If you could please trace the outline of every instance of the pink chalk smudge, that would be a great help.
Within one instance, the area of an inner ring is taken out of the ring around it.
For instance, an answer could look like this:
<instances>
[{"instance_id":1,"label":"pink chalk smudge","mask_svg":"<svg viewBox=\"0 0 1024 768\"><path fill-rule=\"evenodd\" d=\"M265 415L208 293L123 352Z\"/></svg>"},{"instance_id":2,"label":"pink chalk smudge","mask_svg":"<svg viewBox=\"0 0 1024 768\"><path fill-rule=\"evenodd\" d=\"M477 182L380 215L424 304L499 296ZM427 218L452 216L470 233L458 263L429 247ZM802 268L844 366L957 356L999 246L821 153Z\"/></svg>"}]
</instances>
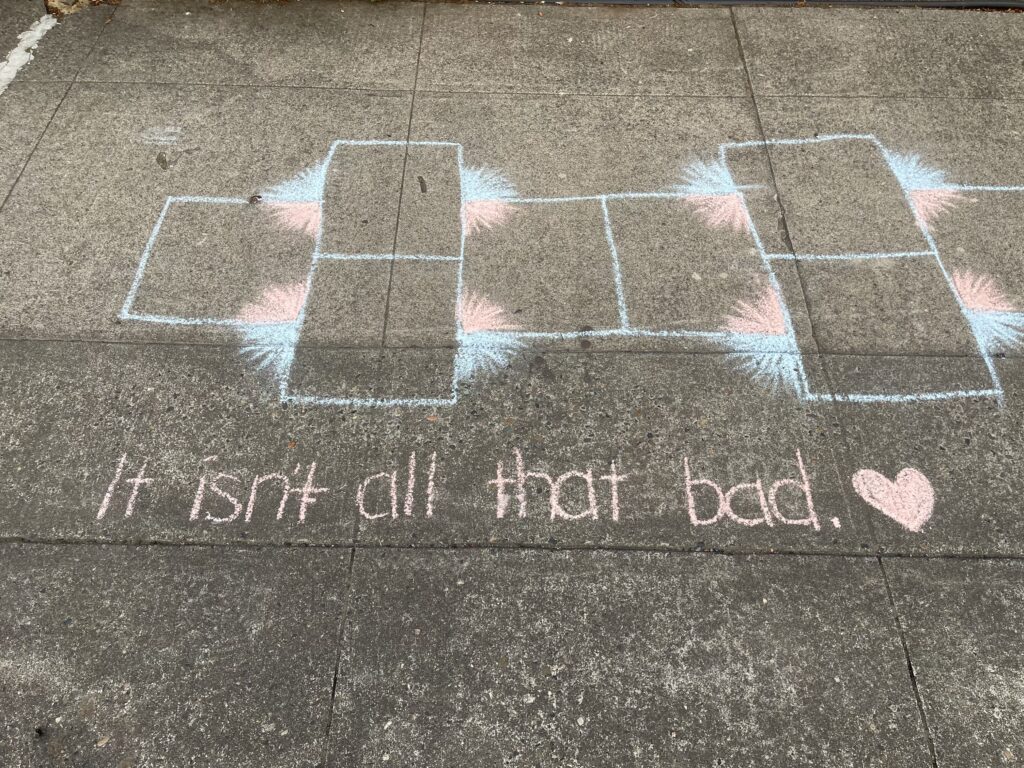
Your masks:
<instances>
[{"instance_id":1,"label":"pink chalk smudge","mask_svg":"<svg viewBox=\"0 0 1024 768\"><path fill-rule=\"evenodd\" d=\"M488 200L475 200L467 202L463 205L462 212L463 224L468 234L475 234L484 229L489 229L508 220L515 211L514 205L499 199L492 199Z\"/></svg>"},{"instance_id":2,"label":"pink chalk smudge","mask_svg":"<svg viewBox=\"0 0 1024 768\"><path fill-rule=\"evenodd\" d=\"M281 285L269 286L263 293L259 301L247 304L242 307L236 319L255 324L273 324L297 321L305 299L306 290L305 283L299 282Z\"/></svg>"},{"instance_id":3,"label":"pink chalk smudge","mask_svg":"<svg viewBox=\"0 0 1024 768\"><path fill-rule=\"evenodd\" d=\"M910 196L919 219L927 227L931 225L937 217L950 210L963 199L963 195L956 190L941 188L911 190Z\"/></svg>"},{"instance_id":4,"label":"pink chalk smudge","mask_svg":"<svg viewBox=\"0 0 1024 768\"><path fill-rule=\"evenodd\" d=\"M748 229L749 224L744 202L739 193L720 195L691 195L684 198L687 203L693 206L698 217L709 227L719 229L728 229L738 232L742 232Z\"/></svg>"},{"instance_id":5,"label":"pink chalk smudge","mask_svg":"<svg viewBox=\"0 0 1024 768\"><path fill-rule=\"evenodd\" d=\"M874 470L863 469L853 474L852 483L857 493L870 505L912 532L919 532L931 517L934 505L934 490L929 480L920 472L913 468L904 468L898 474L894 482Z\"/></svg>"},{"instance_id":6,"label":"pink chalk smudge","mask_svg":"<svg viewBox=\"0 0 1024 768\"><path fill-rule=\"evenodd\" d=\"M316 237L321 223L321 204L315 201L311 202L267 202L267 207L277 224L285 229L302 232L312 237Z\"/></svg>"},{"instance_id":7,"label":"pink chalk smudge","mask_svg":"<svg viewBox=\"0 0 1024 768\"><path fill-rule=\"evenodd\" d=\"M460 304L459 317L463 332L470 333L493 331L508 331L515 330L519 327L507 319L505 310L486 299L473 293L464 295Z\"/></svg>"},{"instance_id":8,"label":"pink chalk smudge","mask_svg":"<svg viewBox=\"0 0 1024 768\"><path fill-rule=\"evenodd\" d=\"M964 304L969 310L1000 312L1010 312L1015 311L1015 307L998 287L989 275L977 275L969 271L955 271L952 277L954 285Z\"/></svg>"},{"instance_id":9,"label":"pink chalk smudge","mask_svg":"<svg viewBox=\"0 0 1024 768\"><path fill-rule=\"evenodd\" d=\"M733 314L726 317L725 328L729 331L743 334L784 335L787 331L784 311L775 292L771 286L765 286L759 299L754 302L738 301L734 307Z\"/></svg>"}]
</instances>

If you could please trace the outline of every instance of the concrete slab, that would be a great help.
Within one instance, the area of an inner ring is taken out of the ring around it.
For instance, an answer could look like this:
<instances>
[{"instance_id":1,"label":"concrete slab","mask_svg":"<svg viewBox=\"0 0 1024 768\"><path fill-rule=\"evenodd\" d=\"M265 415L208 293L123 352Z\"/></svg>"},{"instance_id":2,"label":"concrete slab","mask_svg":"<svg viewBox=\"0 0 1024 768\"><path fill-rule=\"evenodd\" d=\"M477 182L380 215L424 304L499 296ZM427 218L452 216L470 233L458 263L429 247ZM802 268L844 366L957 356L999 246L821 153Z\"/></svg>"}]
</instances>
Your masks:
<instances>
[{"instance_id":1,"label":"concrete slab","mask_svg":"<svg viewBox=\"0 0 1024 768\"><path fill-rule=\"evenodd\" d=\"M799 268L807 298L813 328L819 348L823 353L850 354L934 355L978 355L979 351L968 321L936 260L931 255L901 259L871 259L801 263Z\"/></svg>"},{"instance_id":2,"label":"concrete slab","mask_svg":"<svg viewBox=\"0 0 1024 768\"><path fill-rule=\"evenodd\" d=\"M914 665L916 678L935 745L938 764L956 768L984 765L1014 765L1024 752L1024 717L1020 708L1022 671L1021 656L1024 591L1024 573L1019 562L943 560L932 561L912 560L887 560L885 564Z\"/></svg>"},{"instance_id":3,"label":"concrete slab","mask_svg":"<svg viewBox=\"0 0 1024 768\"><path fill-rule=\"evenodd\" d=\"M889 512L873 517L874 527L883 550L905 553L983 555L1016 555L1022 553L1017 500L1024 474L1021 467L1021 373L1019 360L996 361L995 366L1006 395L1005 408L992 397L958 398L919 402L884 402L838 404L848 448L839 475L850 479L846 485L852 508L866 512L883 506ZM919 366L906 366L898 376L896 364L878 369L875 357L825 357L823 363L831 378L849 381L861 392L927 392L930 385L953 393L972 382L965 376L965 358L932 359L926 377ZM864 470L879 473L892 482L908 467L924 477L923 481L912 473L894 487L876 478L858 494L852 478ZM936 371L944 371L944 378L935 379Z\"/></svg>"},{"instance_id":4,"label":"concrete slab","mask_svg":"<svg viewBox=\"0 0 1024 768\"><path fill-rule=\"evenodd\" d=\"M18 81L51 82L71 82L76 78L98 39L112 19L115 9L108 6L102 6L67 16L45 34L44 38L32 53L34 57L19 72L17 76ZM44 4L35 0L1 0L0 5L0 61L18 44L18 36L45 14Z\"/></svg>"},{"instance_id":5,"label":"concrete slab","mask_svg":"<svg viewBox=\"0 0 1024 768\"><path fill-rule=\"evenodd\" d=\"M356 139L405 137L411 96L332 91L270 90L96 84L74 86L0 215L0 253L11 267L1 286L0 325L5 335L84 338L222 342L238 338L233 328L205 325L173 325L120 318L151 237L158 252L162 245L156 228L170 196L218 208L224 200L246 204L255 193L269 196L246 232L195 230L192 244L180 242L181 256L216 264L220 273L242 273L242 277L210 286L231 308L259 301L260 291L277 283L255 286L253 274L291 282L291 273L273 265L250 263L252 238L261 227L280 227L277 241L291 247L305 241L306 259L311 262L314 243L300 201L283 200L310 175L302 172L321 161L339 134ZM290 205L298 208L298 218L277 214Z\"/></svg>"},{"instance_id":6,"label":"concrete slab","mask_svg":"<svg viewBox=\"0 0 1024 768\"><path fill-rule=\"evenodd\" d=\"M10 85L0 99L0 201L6 198L23 169L34 147L67 90L67 86L63 84L29 84L23 82Z\"/></svg>"},{"instance_id":7,"label":"concrete slab","mask_svg":"<svg viewBox=\"0 0 1024 768\"><path fill-rule=\"evenodd\" d=\"M423 8L414 3L396 3L381 7L361 2L348 3L343 7L328 0L303 0L283 6L274 3L251 6L243 2L208 3L203 0L190 0L169 4L155 0L125 0L87 64L82 79L94 81L152 83L204 83L228 85L268 85L405 90L413 87Z\"/></svg>"},{"instance_id":8,"label":"concrete slab","mask_svg":"<svg viewBox=\"0 0 1024 768\"><path fill-rule=\"evenodd\" d=\"M118 766L201 763L230 766L257 762L285 766L312 766L322 757L334 676L335 648L339 624L346 610L347 551L245 551L225 549L66 547L4 544L0 561L0 583L4 596L0 609L0 638L5 650L0 666L0 703L4 712L0 741L5 764L14 768L47 765L101 765Z\"/></svg>"},{"instance_id":9,"label":"concrete slab","mask_svg":"<svg viewBox=\"0 0 1024 768\"><path fill-rule=\"evenodd\" d=\"M435 5L427 6L418 87L427 91L476 92L746 96L746 83L731 17L726 9L646 9L642 14L627 8L526 8L505 5L464 7Z\"/></svg>"},{"instance_id":10,"label":"concrete slab","mask_svg":"<svg viewBox=\"0 0 1024 768\"><path fill-rule=\"evenodd\" d=\"M359 552L353 574L357 599L347 637L346 661L355 673L350 685L339 690L330 765L498 765L716 764L813 766L839 764L929 766L931 762L878 565L870 560L783 558L756 559L614 553L468 552Z\"/></svg>"},{"instance_id":11,"label":"concrete slab","mask_svg":"<svg viewBox=\"0 0 1024 768\"><path fill-rule=\"evenodd\" d=\"M506 176L520 197L592 195L631 191L666 191L684 181L683 168L694 159L713 159L720 143L757 138L758 131L752 104L745 98L713 98L691 99L620 97L418 93L410 132L413 140L455 141L463 145L467 166L483 166Z\"/></svg>"},{"instance_id":12,"label":"concrete slab","mask_svg":"<svg viewBox=\"0 0 1024 768\"><path fill-rule=\"evenodd\" d=\"M978 13L949 13L945 10L894 9L737 8L735 12L739 33L756 95L931 96L970 98L985 97L1020 97L1024 91L1024 56L1021 52L1024 39L1024 21L1011 15Z\"/></svg>"}]
</instances>

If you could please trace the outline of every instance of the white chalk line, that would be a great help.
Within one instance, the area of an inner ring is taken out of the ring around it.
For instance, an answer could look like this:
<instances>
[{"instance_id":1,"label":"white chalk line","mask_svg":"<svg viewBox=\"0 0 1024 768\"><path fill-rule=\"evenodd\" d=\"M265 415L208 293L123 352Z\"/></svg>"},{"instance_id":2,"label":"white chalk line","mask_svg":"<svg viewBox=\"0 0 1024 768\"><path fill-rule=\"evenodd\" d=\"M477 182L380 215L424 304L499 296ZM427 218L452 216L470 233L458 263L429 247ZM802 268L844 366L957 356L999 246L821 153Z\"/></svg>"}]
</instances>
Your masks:
<instances>
[{"instance_id":1,"label":"white chalk line","mask_svg":"<svg viewBox=\"0 0 1024 768\"><path fill-rule=\"evenodd\" d=\"M0 66L0 94L2 94L10 84L23 66L33 59L32 53L43 37L57 22L56 16L44 15L39 19L27 30L19 34L17 46L9 52L5 60Z\"/></svg>"}]
</instances>

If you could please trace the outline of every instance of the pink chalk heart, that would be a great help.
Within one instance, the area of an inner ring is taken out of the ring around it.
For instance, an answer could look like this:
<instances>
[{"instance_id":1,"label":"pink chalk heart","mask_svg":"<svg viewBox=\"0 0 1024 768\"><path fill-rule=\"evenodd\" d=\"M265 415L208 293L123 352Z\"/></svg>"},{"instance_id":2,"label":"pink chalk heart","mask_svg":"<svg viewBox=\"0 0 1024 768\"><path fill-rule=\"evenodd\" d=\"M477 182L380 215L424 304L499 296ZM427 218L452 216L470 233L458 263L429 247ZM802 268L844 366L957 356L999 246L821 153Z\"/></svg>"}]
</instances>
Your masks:
<instances>
[{"instance_id":1,"label":"pink chalk heart","mask_svg":"<svg viewBox=\"0 0 1024 768\"><path fill-rule=\"evenodd\" d=\"M875 470L863 469L856 472L851 480L858 494L872 506L913 532L919 532L932 515L934 503L934 492L930 481L920 472L913 468L904 468L898 474L894 482Z\"/></svg>"}]
</instances>

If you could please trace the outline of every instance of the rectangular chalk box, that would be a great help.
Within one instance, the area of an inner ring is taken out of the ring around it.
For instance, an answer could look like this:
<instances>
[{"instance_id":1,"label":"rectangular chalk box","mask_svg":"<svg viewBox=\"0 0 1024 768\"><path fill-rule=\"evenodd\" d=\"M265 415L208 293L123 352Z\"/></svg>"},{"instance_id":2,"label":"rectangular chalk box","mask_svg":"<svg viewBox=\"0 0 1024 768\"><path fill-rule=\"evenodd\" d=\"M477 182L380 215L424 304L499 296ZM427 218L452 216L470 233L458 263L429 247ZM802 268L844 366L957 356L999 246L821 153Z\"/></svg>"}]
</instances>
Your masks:
<instances>
[{"instance_id":1,"label":"rectangular chalk box","mask_svg":"<svg viewBox=\"0 0 1024 768\"><path fill-rule=\"evenodd\" d=\"M881 146L871 138L838 137L808 142L768 142L775 182L796 258L826 255L921 253L929 250L929 245L917 223L904 190ZM758 232L764 232L765 249L773 239L770 233L778 228L778 219L755 207L750 210Z\"/></svg>"},{"instance_id":2,"label":"rectangular chalk box","mask_svg":"<svg viewBox=\"0 0 1024 768\"><path fill-rule=\"evenodd\" d=\"M403 293L392 293L392 300L404 302L386 312L389 284L394 288L391 259L367 260L322 258L317 265L292 368L289 393L293 395L344 400L360 399L441 399L451 397L454 370L455 284L456 262L400 261L393 264ZM416 342L410 327L414 319L424 333L432 330L440 349L385 348L385 315L394 342ZM417 295L430 300L415 301Z\"/></svg>"},{"instance_id":3,"label":"rectangular chalk box","mask_svg":"<svg viewBox=\"0 0 1024 768\"><path fill-rule=\"evenodd\" d=\"M206 321L220 322L236 320L245 306L258 300L269 286L304 282L310 265L311 251L309 236L279 227L267 206L247 204L245 200L231 201L171 198L153 233L146 259L140 266L138 289L127 308L131 316L139 316L171 322Z\"/></svg>"}]
</instances>

